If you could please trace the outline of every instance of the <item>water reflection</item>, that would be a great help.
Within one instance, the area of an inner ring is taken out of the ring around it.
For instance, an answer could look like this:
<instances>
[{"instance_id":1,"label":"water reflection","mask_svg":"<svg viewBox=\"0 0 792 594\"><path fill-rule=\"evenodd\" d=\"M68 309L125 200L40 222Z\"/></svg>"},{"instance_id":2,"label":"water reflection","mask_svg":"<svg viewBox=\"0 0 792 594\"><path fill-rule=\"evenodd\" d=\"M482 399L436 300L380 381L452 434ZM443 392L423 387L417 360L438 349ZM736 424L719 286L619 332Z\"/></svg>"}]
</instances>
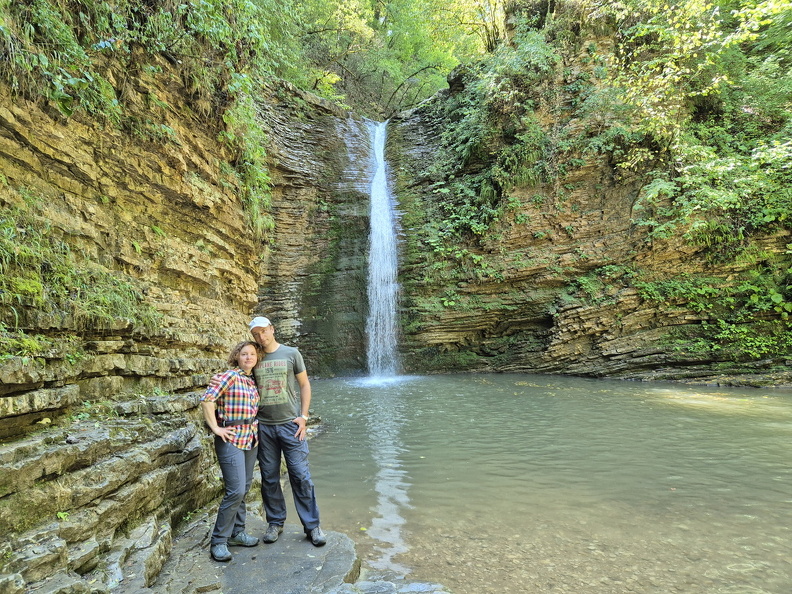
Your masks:
<instances>
[{"instance_id":1,"label":"water reflection","mask_svg":"<svg viewBox=\"0 0 792 594\"><path fill-rule=\"evenodd\" d=\"M409 573L409 568L395 561L394 557L409 550L402 533L405 520L403 510L410 508L408 476L401 459L408 448L404 446L401 433L404 417L404 401L401 392L395 388L407 382L411 378L391 376L366 378L350 382L355 386L364 388L365 398L365 418L370 438L370 451L377 468L373 486L377 496L377 503L373 510L375 514L367 530L368 536L378 542L374 547L379 555L369 561L370 567L403 577Z\"/></svg>"}]
</instances>

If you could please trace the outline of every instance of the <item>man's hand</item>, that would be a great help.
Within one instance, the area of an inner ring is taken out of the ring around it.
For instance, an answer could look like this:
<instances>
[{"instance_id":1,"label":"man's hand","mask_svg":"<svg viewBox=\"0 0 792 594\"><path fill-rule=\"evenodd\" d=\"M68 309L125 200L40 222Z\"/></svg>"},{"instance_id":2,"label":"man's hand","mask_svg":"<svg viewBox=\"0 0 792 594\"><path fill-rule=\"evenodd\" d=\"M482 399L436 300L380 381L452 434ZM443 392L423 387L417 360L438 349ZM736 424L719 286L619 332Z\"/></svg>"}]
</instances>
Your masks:
<instances>
[{"instance_id":1,"label":"man's hand","mask_svg":"<svg viewBox=\"0 0 792 594\"><path fill-rule=\"evenodd\" d=\"M210 380L208 385L212 388L217 388L221 385L221 381L219 378L220 374L215 374Z\"/></svg>"},{"instance_id":2,"label":"man's hand","mask_svg":"<svg viewBox=\"0 0 792 594\"><path fill-rule=\"evenodd\" d=\"M307 432L306 425L306 420L302 416L295 418L293 422L298 425L298 431L294 434L300 441L305 440Z\"/></svg>"}]
</instances>

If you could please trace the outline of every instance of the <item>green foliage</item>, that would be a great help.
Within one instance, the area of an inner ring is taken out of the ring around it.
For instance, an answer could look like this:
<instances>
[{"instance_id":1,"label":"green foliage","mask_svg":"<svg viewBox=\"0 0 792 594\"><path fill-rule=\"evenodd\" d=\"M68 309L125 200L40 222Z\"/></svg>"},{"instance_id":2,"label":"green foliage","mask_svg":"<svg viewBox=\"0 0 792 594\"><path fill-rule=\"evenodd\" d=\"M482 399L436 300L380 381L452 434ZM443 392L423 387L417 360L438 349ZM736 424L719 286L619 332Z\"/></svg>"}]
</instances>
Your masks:
<instances>
[{"instance_id":1,"label":"green foliage","mask_svg":"<svg viewBox=\"0 0 792 594\"><path fill-rule=\"evenodd\" d=\"M234 90L238 95L236 103L224 113L226 131L221 134L221 138L232 148L237 149L236 165L241 173L241 184L244 189L243 198L253 231L259 237L263 237L274 228L274 220L268 211L271 203L270 186L270 179L266 163L266 137L256 119L256 108L251 95L250 78L239 77Z\"/></svg>"},{"instance_id":2,"label":"green foliage","mask_svg":"<svg viewBox=\"0 0 792 594\"><path fill-rule=\"evenodd\" d=\"M608 85L589 89L578 105L575 114L585 125L582 133L570 131L573 136L571 140L582 155L608 155L615 163L623 163L633 155L636 148L645 140L645 133L633 126L634 108L625 103L616 89Z\"/></svg>"},{"instance_id":3,"label":"green foliage","mask_svg":"<svg viewBox=\"0 0 792 594\"><path fill-rule=\"evenodd\" d=\"M275 74L304 85L303 55L290 19L295 10L291 2L276 0L198 0L181 4L160 0L144 4L127 0L113 2L82 0L67 3L56 0L0 1L0 52L9 58L0 62L0 75L8 81L13 91L32 99L44 95L68 118L79 109L152 142L178 142L174 131L153 113L136 114L124 102L123 84L114 89L107 74L116 69L116 78L126 78L126 71L140 71L156 78L162 71L156 60L161 56L178 67L195 111L214 123L222 121L236 127L227 134L232 150L239 155L235 161L254 232L261 237L272 223L267 213L269 182L261 128L251 94ZM169 107L150 94L153 104L162 110Z\"/></svg>"},{"instance_id":4,"label":"green foliage","mask_svg":"<svg viewBox=\"0 0 792 594\"><path fill-rule=\"evenodd\" d=\"M120 120L120 107L110 83L95 68L88 49L80 39L81 30L90 13L103 25L102 33L108 33L112 25L108 18L109 4L96 2L100 14L89 11L76 14L46 0L33 0L29 2L6 2L0 3L0 14L3 24L0 28L0 47L9 59L1 61L0 72L9 82L13 90L32 96L41 93L54 103L65 116L70 116L78 107L96 116L104 117L117 124Z\"/></svg>"},{"instance_id":5,"label":"green foliage","mask_svg":"<svg viewBox=\"0 0 792 594\"><path fill-rule=\"evenodd\" d=\"M502 45L489 55L458 68L452 76L452 91L445 101L428 104L422 111L444 123L435 162L424 173L432 182L425 197L426 220L421 222L421 243L429 277L437 286L435 307L466 308L456 293L458 280L479 278L481 268L495 268L485 249L494 225L507 211L519 225L529 220L516 188L535 186L533 206L560 210L571 189L564 177L587 164L609 167L614 179L645 180L634 208L636 225L649 227L649 240L675 237L693 244L712 261L734 262L737 270L753 267L754 271L724 279L700 273L653 280L629 268L603 267L577 278L563 298L601 304L622 287L632 286L662 311L691 310L704 321L676 332L672 346L681 350L706 350L717 358L734 361L789 356L792 289L789 255L760 253L768 235L787 233L792 209L792 4L770 0L721 2L601 2L594 0L581 3L584 15L573 25L559 9L520 21L512 46ZM616 40L612 56L587 40L596 26ZM562 228L574 237L577 225L566 224L529 229L535 240L546 239ZM567 271L550 267L549 271L564 275Z\"/></svg>"},{"instance_id":6,"label":"green foliage","mask_svg":"<svg viewBox=\"0 0 792 594\"><path fill-rule=\"evenodd\" d=\"M684 275L679 277L655 281L641 281L634 283L644 299L661 303L668 307L684 307L706 316L699 326L675 332L672 344L676 349L697 352L705 351L735 361L765 357L787 357L792 351L792 269L788 258L778 258L745 273L735 281L725 282L721 279Z\"/></svg>"},{"instance_id":7,"label":"green foliage","mask_svg":"<svg viewBox=\"0 0 792 594\"><path fill-rule=\"evenodd\" d=\"M211 123L225 122L222 137L230 144L254 232L263 237L274 224L269 213L269 177L254 97L259 96L261 87L277 76L336 101L353 103L358 111L375 117L389 115L428 98L445 85L447 72L460 61L485 49L494 52L504 37L504 3L499 0L477 0L469 2L426 0L395 0L374 4L360 0L193 0L182 3L165 0L147 2L88 0L0 0L0 50L7 59L0 62L0 73L11 85L13 90L30 98L45 96L67 117L81 110L152 142L179 142L173 130L153 113L131 112L125 86L130 75L162 76L162 57L179 71L193 110ZM533 54L526 48L521 60L530 61Z\"/></svg>"},{"instance_id":8,"label":"green foliage","mask_svg":"<svg viewBox=\"0 0 792 594\"><path fill-rule=\"evenodd\" d=\"M720 294L719 286L721 282L718 278L694 277L687 275L658 281L640 281L635 283L641 297L648 300L660 302L666 305L677 305L684 304L694 311L699 312L711 310L717 302L716 299Z\"/></svg>"},{"instance_id":9,"label":"green foliage","mask_svg":"<svg viewBox=\"0 0 792 594\"><path fill-rule=\"evenodd\" d=\"M445 86L447 73L457 64L485 50L493 51L503 37L504 3L499 0L447 1L427 0L391 0L375 3L359 0L310 0L300 3L302 41L311 66L306 71L313 81L308 88L329 98L352 105L357 111L375 118L384 118L417 104L433 95Z\"/></svg>"},{"instance_id":10,"label":"green foliage","mask_svg":"<svg viewBox=\"0 0 792 594\"><path fill-rule=\"evenodd\" d=\"M540 163L543 156L547 151L548 138L536 119L533 115L525 115L521 122L521 131L514 136L515 142L501 149L497 156L497 160L491 171L492 178L497 186L506 189L513 187L520 187L537 185L542 181L543 168Z\"/></svg>"},{"instance_id":11,"label":"green foliage","mask_svg":"<svg viewBox=\"0 0 792 594\"><path fill-rule=\"evenodd\" d=\"M748 236L757 231L790 226L789 214L792 210L792 172L788 165L792 160L792 140L756 140L749 152L704 145L692 135L686 135L677 146L679 174L672 180L661 174L645 187L637 207L642 216L639 222L653 227L653 237L665 237L680 230L692 242L709 248L712 256L720 259L731 257L748 245ZM713 132L711 127L700 134Z\"/></svg>"},{"instance_id":12,"label":"green foliage","mask_svg":"<svg viewBox=\"0 0 792 594\"><path fill-rule=\"evenodd\" d=\"M13 313L15 306L32 307L52 314L72 316L78 325L111 324L122 318L145 327L155 327L160 315L145 302L143 295L133 282L120 273L106 270L92 262L78 258L58 236L50 225L31 214L32 208L3 207L0 211L0 304L5 312ZM38 351L35 337L8 336L4 328L3 352L33 354ZM34 203L36 198L27 194L28 203Z\"/></svg>"},{"instance_id":13,"label":"green foliage","mask_svg":"<svg viewBox=\"0 0 792 594\"><path fill-rule=\"evenodd\" d=\"M117 409L113 402L105 400L106 401L83 401L82 406L70 415L70 419L73 421L105 420L119 418L119 414Z\"/></svg>"},{"instance_id":14,"label":"green foliage","mask_svg":"<svg viewBox=\"0 0 792 594\"><path fill-rule=\"evenodd\" d=\"M8 328L5 324L0 323L0 361L13 357L19 357L27 361L33 359L44 357L63 360L71 365L75 365L84 359L85 355L80 342L73 336L69 335L63 336L49 337L39 334L31 334L24 330Z\"/></svg>"},{"instance_id":15,"label":"green foliage","mask_svg":"<svg viewBox=\"0 0 792 594\"><path fill-rule=\"evenodd\" d=\"M586 303L597 304L610 300L611 291L616 287L629 286L638 273L628 266L618 265L607 265L598 268L584 275L577 277L573 283L569 286L568 291L573 295L582 294L582 298Z\"/></svg>"},{"instance_id":16,"label":"green foliage","mask_svg":"<svg viewBox=\"0 0 792 594\"><path fill-rule=\"evenodd\" d=\"M789 226L792 173L788 165L792 156L792 72L788 47L792 44L792 4L773 1L714 3L699 1L679 3L672 12L663 3L649 2L619 17L624 22L632 21L613 66L619 74L615 81L625 101L637 109L637 130L652 142L634 146L620 163L626 168L662 161L637 205L642 214L637 222L651 226L653 238L681 234L693 243L706 247L714 259L729 259L749 245L752 234Z\"/></svg>"},{"instance_id":17,"label":"green foliage","mask_svg":"<svg viewBox=\"0 0 792 594\"><path fill-rule=\"evenodd\" d=\"M670 332L664 344L677 352L704 353L718 360L738 362L762 358L784 358L792 355L792 261L787 257L756 254L762 263L729 282L719 278L688 274L649 280L646 272L619 265L604 266L576 279L570 287L570 293L559 297L567 300L580 299L589 304L603 304L622 287L635 287L641 298L659 305L662 310L691 310L703 318L700 324L687 324Z\"/></svg>"},{"instance_id":18,"label":"green foliage","mask_svg":"<svg viewBox=\"0 0 792 594\"><path fill-rule=\"evenodd\" d=\"M4 358L15 356L26 358L32 358L40 355L50 348L50 342L43 336L39 334L34 335L30 335L18 330L10 330L2 323L0 323L0 361Z\"/></svg>"},{"instance_id":19,"label":"green foliage","mask_svg":"<svg viewBox=\"0 0 792 594\"><path fill-rule=\"evenodd\" d=\"M442 229L428 224L427 229L429 233L423 240L423 244L430 248L429 259L432 263L427 270L427 278L444 278L451 279L465 277L472 277L478 279L503 279L503 274L498 265L492 260L461 245L448 242L447 229Z\"/></svg>"},{"instance_id":20,"label":"green foliage","mask_svg":"<svg viewBox=\"0 0 792 594\"><path fill-rule=\"evenodd\" d=\"M258 120L256 100L263 86L277 76L377 118L417 104L445 86L445 74L462 61L453 75L454 91L445 100L430 102L424 109L444 124L436 161L422 175L432 180L416 247L427 248L428 272L443 280L502 278L502 272L481 247L506 211L522 224L529 223L512 189L536 185L534 205L561 208L569 190L563 177L588 163L609 165L616 180L622 173L647 180L635 206L636 224L650 228L650 239L683 237L720 262L752 256L756 237L789 229L792 199L792 6L784 0L685 1L627 0L623 2L527 3L511 22L516 25L511 43L504 43L503 3L496 1L393 0L382 2L327 0L152 0L143 4L129 0L0 0L0 74L17 94L49 100L66 118L81 111L153 142L179 142L174 132L155 112L171 108L152 95L147 112L133 111L125 92L126 76L171 77L166 61L180 74L192 108L228 145L231 165L224 168L227 182L240 186L253 231L264 237L273 227L265 138ZM0 298L9 319L20 304L73 316L84 322L125 317L144 323L143 297L125 278L79 259L51 230L20 210L6 209L0 227ZM770 258L757 261L766 278L742 278L725 287L713 279L691 277L639 282L642 296L670 307L684 306L709 317L699 338L713 347L738 337L746 353L781 352L790 304L787 264ZM601 299L611 284L632 282L627 275L609 277L604 268L578 279L574 288L591 300ZM6 351L36 355L38 339L2 331ZM593 31L610 35L615 41L612 57L591 41ZM577 226L566 224L529 231L539 240L561 229L574 236ZM437 306L458 307L462 301L451 288Z\"/></svg>"},{"instance_id":21,"label":"green foliage","mask_svg":"<svg viewBox=\"0 0 792 594\"><path fill-rule=\"evenodd\" d=\"M428 175L439 180L431 189L438 199L436 203L442 223L438 230L441 241L456 243L459 239L483 236L510 206L503 196L512 187L539 182L543 174L540 162L547 149L547 136L532 111L537 85L551 74L560 56L547 42L542 33L521 26L511 46L503 45L471 67L461 69L456 75L464 86L464 90L455 94L441 106L443 119L446 123L441 139L440 152Z\"/></svg>"},{"instance_id":22,"label":"green foliage","mask_svg":"<svg viewBox=\"0 0 792 594\"><path fill-rule=\"evenodd\" d=\"M746 357L750 359L760 359L764 357L787 356L792 353L792 332L787 325L776 322L761 320L745 323L733 323L723 320L717 320L715 324L702 323L701 331L707 338L694 343L702 350L715 354L726 354L731 357L739 359Z\"/></svg>"}]
</instances>

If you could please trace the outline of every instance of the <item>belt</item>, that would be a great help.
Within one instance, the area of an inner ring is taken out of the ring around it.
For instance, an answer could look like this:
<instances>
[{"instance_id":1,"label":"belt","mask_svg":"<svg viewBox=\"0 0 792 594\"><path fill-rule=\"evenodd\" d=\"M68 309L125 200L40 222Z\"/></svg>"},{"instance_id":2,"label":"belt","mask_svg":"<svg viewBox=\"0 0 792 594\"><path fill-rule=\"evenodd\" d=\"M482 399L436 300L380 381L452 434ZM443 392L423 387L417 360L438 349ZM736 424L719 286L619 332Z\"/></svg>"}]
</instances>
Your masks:
<instances>
[{"instance_id":1,"label":"belt","mask_svg":"<svg viewBox=\"0 0 792 594\"><path fill-rule=\"evenodd\" d=\"M251 417L243 419L234 419L218 420L218 425L222 427L234 426L239 425L247 425L251 424L256 420L256 416Z\"/></svg>"}]
</instances>

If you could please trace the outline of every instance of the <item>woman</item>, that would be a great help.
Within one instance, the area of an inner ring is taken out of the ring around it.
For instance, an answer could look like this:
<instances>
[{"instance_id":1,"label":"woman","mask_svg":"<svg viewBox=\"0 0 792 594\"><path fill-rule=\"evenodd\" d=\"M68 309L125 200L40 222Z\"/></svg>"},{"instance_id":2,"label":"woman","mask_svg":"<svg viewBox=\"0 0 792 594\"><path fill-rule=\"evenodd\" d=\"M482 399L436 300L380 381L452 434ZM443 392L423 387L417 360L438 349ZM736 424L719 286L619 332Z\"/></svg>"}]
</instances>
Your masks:
<instances>
[{"instance_id":1,"label":"woman","mask_svg":"<svg viewBox=\"0 0 792 594\"><path fill-rule=\"evenodd\" d=\"M225 486L225 493L220 505L211 538L210 551L212 558L218 561L229 561L232 557L227 546L234 545L251 547L258 545L259 539L245 534L246 505L245 499L252 482L254 464L257 456L258 425L256 419L258 408L259 395L251 372L258 361L258 349L255 342L245 341L234 346L228 358L229 370L214 376L201 400L204 417L208 426L215 435L214 443Z\"/></svg>"}]
</instances>

